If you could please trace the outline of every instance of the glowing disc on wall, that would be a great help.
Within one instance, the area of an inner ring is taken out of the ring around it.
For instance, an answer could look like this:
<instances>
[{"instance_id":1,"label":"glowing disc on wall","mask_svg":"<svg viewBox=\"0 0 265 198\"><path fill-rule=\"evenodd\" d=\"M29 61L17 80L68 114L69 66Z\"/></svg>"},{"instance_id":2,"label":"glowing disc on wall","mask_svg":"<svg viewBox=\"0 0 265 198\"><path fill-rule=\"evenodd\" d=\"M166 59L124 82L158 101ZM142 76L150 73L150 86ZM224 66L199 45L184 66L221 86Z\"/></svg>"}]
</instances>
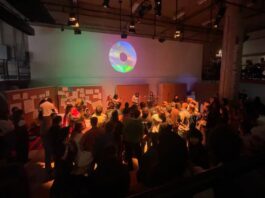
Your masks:
<instances>
[{"instance_id":1,"label":"glowing disc on wall","mask_svg":"<svg viewBox=\"0 0 265 198\"><path fill-rule=\"evenodd\" d=\"M118 41L118 42L114 44L111 48L109 52L109 60L114 70L118 72L125 73L132 71L136 65L137 57L136 53L133 47L130 43L123 41Z\"/></svg>"}]
</instances>

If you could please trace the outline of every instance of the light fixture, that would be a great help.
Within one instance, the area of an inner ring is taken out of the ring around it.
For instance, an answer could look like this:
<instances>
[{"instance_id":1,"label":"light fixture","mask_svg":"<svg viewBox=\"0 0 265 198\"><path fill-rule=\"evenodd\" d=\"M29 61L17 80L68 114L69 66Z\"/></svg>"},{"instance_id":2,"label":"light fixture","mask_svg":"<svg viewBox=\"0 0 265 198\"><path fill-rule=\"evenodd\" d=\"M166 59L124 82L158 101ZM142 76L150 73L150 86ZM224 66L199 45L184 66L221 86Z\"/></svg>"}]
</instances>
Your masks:
<instances>
[{"instance_id":1,"label":"light fixture","mask_svg":"<svg viewBox=\"0 0 265 198\"><path fill-rule=\"evenodd\" d=\"M180 30L176 30L174 36L175 40L176 38L180 38L181 36L181 31Z\"/></svg>"},{"instance_id":2,"label":"light fixture","mask_svg":"<svg viewBox=\"0 0 265 198\"><path fill-rule=\"evenodd\" d=\"M216 58L217 57L221 58L222 56L222 49L218 50L218 53L216 54Z\"/></svg>"},{"instance_id":3,"label":"light fixture","mask_svg":"<svg viewBox=\"0 0 265 198\"><path fill-rule=\"evenodd\" d=\"M218 12L215 18L214 25L213 27L217 29L218 28L221 21L225 14L226 10L226 6L223 4L221 4L219 8Z\"/></svg>"},{"instance_id":4,"label":"light fixture","mask_svg":"<svg viewBox=\"0 0 265 198\"><path fill-rule=\"evenodd\" d=\"M131 6L131 14L130 18L131 16L131 21L129 25L128 31L131 33L136 33L134 20L133 17L132 8L133 10L132 4L132 0L130 0Z\"/></svg>"},{"instance_id":5,"label":"light fixture","mask_svg":"<svg viewBox=\"0 0 265 198\"><path fill-rule=\"evenodd\" d=\"M81 29L79 28L74 28L74 34L79 35L82 33Z\"/></svg>"},{"instance_id":6,"label":"light fixture","mask_svg":"<svg viewBox=\"0 0 265 198\"><path fill-rule=\"evenodd\" d=\"M128 36L126 32L122 32L121 35L122 40L123 39L127 39L127 35Z\"/></svg>"},{"instance_id":7,"label":"light fixture","mask_svg":"<svg viewBox=\"0 0 265 198\"><path fill-rule=\"evenodd\" d=\"M132 20L131 23L129 25L129 32L134 33L136 33L135 26L135 24Z\"/></svg>"},{"instance_id":8,"label":"light fixture","mask_svg":"<svg viewBox=\"0 0 265 198\"><path fill-rule=\"evenodd\" d=\"M161 16L162 4L162 0L155 0L155 13L157 16Z\"/></svg>"},{"instance_id":9,"label":"light fixture","mask_svg":"<svg viewBox=\"0 0 265 198\"><path fill-rule=\"evenodd\" d=\"M157 40L161 43L165 42L166 39L163 37L161 37Z\"/></svg>"},{"instance_id":10,"label":"light fixture","mask_svg":"<svg viewBox=\"0 0 265 198\"><path fill-rule=\"evenodd\" d=\"M74 25L75 28L79 28L80 26L78 21L76 21L76 23Z\"/></svg>"},{"instance_id":11,"label":"light fixture","mask_svg":"<svg viewBox=\"0 0 265 198\"><path fill-rule=\"evenodd\" d=\"M109 8L109 0L104 0L103 3L103 7L105 8Z\"/></svg>"},{"instance_id":12,"label":"light fixture","mask_svg":"<svg viewBox=\"0 0 265 198\"><path fill-rule=\"evenodd\" d=\"M68 25L73 27L74 26L76 25L77 19L76 14L72 12L72 13L69 14L68 23Z\"/></svg>"},{"instance_id":13,"label":"light fixture","mask_svg":"<svg viewBox=\"0 0 265 198\"><path fill-rule=\"evenodd\" d=\"M69 15L69 21L73 22L77 20L76 15L75 13L71 12Z\"/></svg>"}]
</instances>

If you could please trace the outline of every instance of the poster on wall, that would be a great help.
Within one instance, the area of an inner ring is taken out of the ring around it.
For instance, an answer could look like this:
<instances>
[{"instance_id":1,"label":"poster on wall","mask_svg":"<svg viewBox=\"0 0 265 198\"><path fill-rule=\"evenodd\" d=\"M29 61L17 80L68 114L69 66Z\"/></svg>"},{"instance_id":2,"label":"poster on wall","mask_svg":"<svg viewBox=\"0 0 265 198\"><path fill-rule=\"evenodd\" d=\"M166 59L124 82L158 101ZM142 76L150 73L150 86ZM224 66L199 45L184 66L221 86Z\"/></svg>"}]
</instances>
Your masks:
<instances>
[{"instance_id":1,"label":"poster on wall","mask_svg":"<svg viewBox=\"0 0 265 198\"><path fill-rule=\"evenodd\" d=\"M30 113L35 111L35 109L34 100L30 99L28 100L24 100L24 109L25 113Z\"/></svg>"},{"instance_id":2,"label":"poster on wall","mask_svg":"<svg viewBox=\"0 0 265 198\"><path fill-rule=\"evenodd\" d=\"M57 92L58 94L59 108L59 112L64 112L65 108L68 104L72 104L75 107L76 103L82 101L86 107L87 108L92 112L94 109L96 105L101 104L102 106L102 87L100 86L89 86L87 87L59 87Z\"/></svg>"}]
</instances>

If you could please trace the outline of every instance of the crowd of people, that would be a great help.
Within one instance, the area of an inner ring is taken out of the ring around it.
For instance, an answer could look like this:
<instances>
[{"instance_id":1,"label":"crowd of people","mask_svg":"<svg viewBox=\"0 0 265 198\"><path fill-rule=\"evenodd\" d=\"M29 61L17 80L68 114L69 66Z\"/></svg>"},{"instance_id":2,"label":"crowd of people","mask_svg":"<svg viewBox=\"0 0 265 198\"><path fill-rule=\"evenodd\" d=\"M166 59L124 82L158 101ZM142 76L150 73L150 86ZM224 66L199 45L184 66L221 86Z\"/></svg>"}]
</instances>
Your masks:
<instances>
[{"instance_id":1,"label":"crowd of people","mask_svg":"<svg viewBox=\"0 0 265 198\"><path fill-rule=\"evenodd\" d=\"M265 150L265 123L263 119L265 108L259 98L251 101L244 98L236 101L231 101L214 97L200 104L196 100L189 98L182 100L175 96L172 101L165 101L157 106L152 103L140 102L134 98L134 103L130 106L128 102L123 105L116 94L109 102L106 111L99 105L91 115L86 115L84 108L80 107L80 101L75 106L67 105L64 115L60 116L50 99L44 100L40 103L40 134L45 152L45 167L47 175L51 176L54 180L50 193L51 197L74 197L111 195L117 197L123 197L129 194L130 186L130 170L137 174L137 181L145 188L157 186L176 180L193 176L219 166L233 162L243 157L262 155ZM25 163L28 159L28 147L27 132L23 118L23 110L14 109L13 114L9 118L7 112L1 114L1 144L6 152L1 152L1 159L6 158L12 155L8 134L13 130L16 137L15 150L16 159ZM87 118L90 122L89 126L85 125ZM53 160L55 164L54 170L51 165Z\"/></svg>"}]
</instances>

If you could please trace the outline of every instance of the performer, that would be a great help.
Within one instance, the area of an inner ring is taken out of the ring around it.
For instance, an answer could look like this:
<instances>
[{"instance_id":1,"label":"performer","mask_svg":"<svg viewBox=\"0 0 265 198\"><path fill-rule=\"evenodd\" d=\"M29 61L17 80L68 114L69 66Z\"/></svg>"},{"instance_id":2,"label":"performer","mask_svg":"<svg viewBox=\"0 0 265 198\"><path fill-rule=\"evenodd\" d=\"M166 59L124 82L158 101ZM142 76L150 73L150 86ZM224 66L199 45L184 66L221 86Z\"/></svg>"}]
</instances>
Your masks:
<instances>
[{"instance_id":1,"label":"performer","mask_svg":"<svg viewBox=\"0 0 265 198\"><path fill-rule=\"evenodd\" d=\"M114 105L114 106L117 110L118 105L119 107L121 103L121 100L118 96L117 94L114 94L112 101Z\"/></svg>"},{"instance_id":2,"label":"performer","mask_svg":"<svg viewBox=\"0 0 265 198\"><path fill-rule=\"evenodd\" d=\"M136 92L132 97L132 101L133 105L137 105L138 107L139 103L139 92Z\"/></svg>"},{"instance_id":3,"label":"performer","mask_svg":"<svg viewBox=\"0 0 265 198\"><path fill-rule=\"evenodd\" d=\"M154 92L150 91L147 102L148 106L148 107L152 107L153 106L155 102L155 98L153 93Z\"/></svg>"}]
</instances>

